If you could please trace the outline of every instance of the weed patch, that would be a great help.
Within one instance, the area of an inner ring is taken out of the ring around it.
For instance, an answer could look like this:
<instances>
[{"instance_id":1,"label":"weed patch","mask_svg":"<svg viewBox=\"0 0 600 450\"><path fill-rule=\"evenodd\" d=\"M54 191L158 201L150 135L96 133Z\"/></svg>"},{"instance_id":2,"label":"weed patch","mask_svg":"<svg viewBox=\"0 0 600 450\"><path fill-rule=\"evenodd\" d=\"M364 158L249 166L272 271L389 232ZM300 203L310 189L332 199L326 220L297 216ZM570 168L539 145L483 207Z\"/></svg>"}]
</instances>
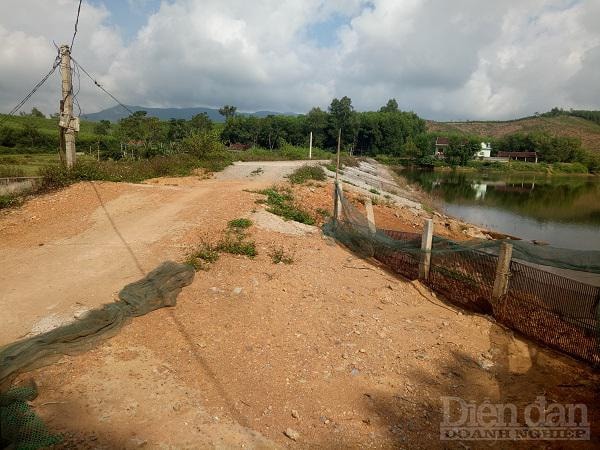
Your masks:
<instances>
[{"instance_id":1,"label":"weed patch","mask_svg":"<svg viewBox=\"0 0 600 450\"><path fill-rule=\"evenodd\" d=\"M293 196L290 190L276 187L273 187L257 192L264 195L268 198L262 202L268 206L267 211L280 216L288 220L293 220L305 224L312 225L315 223L315 219L306 211L297 206L294 202Z\"/></svg>"},{"instance_id":2,"label":"weed patch","mask_svg":"<svg viewBox=\"0 0 600 450\"><path fill-rule=\"evenodd\" d=\"M272 250L270 254L269 254L274 264L286 264L288 265L293 264L294 260L292 256L288 253L281 247Z\"/></svg>"},{"instance_id":3,"label":"weed patch","mask_svg":"<svg viewBox=\"0 0 600 450\"><path fill-rule=\"evenodd\" d=\"M250 219L244 218L238 218L232 220L228 222L228 228L233 229L246 229L250 227L253 223Z\"/></svg>"},{"instance_id":4,"label":"weed patch","mask_svg":"<svg viewBox=\"0 0 600 450\"><path fill-rule=\"evenodd\" d=\"M304 183L309 180L323 181L327 179L324 171L322 167L318 166L304 165L293 172L288 178L292 184L300 184Z\"/></svg>"}]
</instances>

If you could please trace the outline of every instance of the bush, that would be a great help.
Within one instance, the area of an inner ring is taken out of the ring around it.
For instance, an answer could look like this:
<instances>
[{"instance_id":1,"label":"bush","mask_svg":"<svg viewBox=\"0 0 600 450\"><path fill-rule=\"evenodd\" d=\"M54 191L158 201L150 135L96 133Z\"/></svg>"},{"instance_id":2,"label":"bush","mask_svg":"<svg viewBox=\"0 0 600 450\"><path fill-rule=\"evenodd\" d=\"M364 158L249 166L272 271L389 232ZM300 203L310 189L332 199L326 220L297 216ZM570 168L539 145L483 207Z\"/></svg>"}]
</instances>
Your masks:
<instances>
[{"instance_id":1,"label":"bush","mask_svg":"<svg viewBox=\"0 0 600 450\"><path fill-rule=\"evenodd\" d=\"M218 132L214 130L196 133L195 133L188 137L184 138L180 144L179 144L181 151L195 156L200 159L203 159L212 154L218 154L224 151L225 147L220 141Z\"/></svg>"},{"instance_id":2,"label":"bush","mask_svg":"<svg viewBox=\"0 0 600 450\"><path fill-rule=\"evenodd\" d=\"M326 180L326 175L322 167L318 166L305 165L295 170L289 177L290 182L297 184L301 184L309 180L323 181Z\"/></svg>"}]
</instances>

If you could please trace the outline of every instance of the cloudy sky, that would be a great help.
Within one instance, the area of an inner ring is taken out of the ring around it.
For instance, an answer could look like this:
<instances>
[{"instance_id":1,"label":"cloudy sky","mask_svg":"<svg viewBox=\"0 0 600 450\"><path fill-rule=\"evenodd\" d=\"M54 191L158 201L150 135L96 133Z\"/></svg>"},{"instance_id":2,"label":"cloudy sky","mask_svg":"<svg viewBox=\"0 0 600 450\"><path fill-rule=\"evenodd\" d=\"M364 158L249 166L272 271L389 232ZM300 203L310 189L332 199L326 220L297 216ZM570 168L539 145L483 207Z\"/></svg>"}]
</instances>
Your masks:
<instances>
[{"instance_id":1,"label":"cloudy sky","mask_svg":"<svg viewBox=\"0 0 600 450\"><path fill-rule=\"evenodd\" d=\"M332 98L349 95L358 110L376 109L393 96L404 110L412 110L427 118L452 120L513 118L559 106L600 110L600 0L200 0L84 0L73 56L123 103L159 107L219 106L230 103L245 111L264 110L305 112L313 106L326 107ZM7 113L51 67L56 52L53 43L70 42L78 0L4 0L0 1L0 110ZM82 76L79 100L85 114L111 106L115 103ZM60 80L57 72L25 108L36 105L47 113L56 111Z\"/></svg>"}]
</instances>

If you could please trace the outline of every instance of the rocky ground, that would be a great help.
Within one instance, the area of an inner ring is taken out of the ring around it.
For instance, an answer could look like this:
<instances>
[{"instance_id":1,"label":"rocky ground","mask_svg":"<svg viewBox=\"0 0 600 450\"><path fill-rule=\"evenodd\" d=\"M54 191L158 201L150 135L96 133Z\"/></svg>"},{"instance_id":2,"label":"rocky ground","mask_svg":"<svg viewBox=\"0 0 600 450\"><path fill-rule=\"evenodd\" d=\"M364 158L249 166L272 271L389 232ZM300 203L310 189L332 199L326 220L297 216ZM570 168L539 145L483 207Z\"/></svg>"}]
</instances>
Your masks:
<instances>
[{"instance_id":1,"label":"rocky ground","mask_svg":"<svg viewBox=\"0 0 600 450\"><path fill-rule=\"evenodd\" d=\"M554 402L588 404L593 440L579 445L558 442L495 444L499 448L596 448L599 444L598 375L581 363L520 338L487 317L468 313L436 297L419 283L400 279L372 261L361 259L322 234L319 228L289 223L265 211L255 190L279 182L295 165L256 163L232 167L211 180L202 176L154 180L144 185L85 183L30 200L22 208L0 215L1 247L6 264L0 276L0 302L4 324L0 344L55 326L90 308L114 299L117 291L167 259L183 261L190 250L202 242L216 242L231 218L248 217L254 220L247 237L257 243L257 257L224 255L182 292L176 306L136 318L115 337L86 353L64 357L57 363L21 376L35 378L41 393L32 404L51 429L66 435L62 448L467 448L487 448L493 443L439 442L442 397L451 396L479 402L513 403L522 408L541 394ZM420 232L422 220L430 215L417 202L399 205L383 201L375 207L376 222L390 228ZM292 187L297 200L323 222L332 206L332 183L327 181ZM469 239L468 226L435 214L436 233L455 238ZM345 188L358 209L367 190L347 183ZM281 251L291 259L290 264L273 263L273 254Z\"/></svg>"}]
</instances>

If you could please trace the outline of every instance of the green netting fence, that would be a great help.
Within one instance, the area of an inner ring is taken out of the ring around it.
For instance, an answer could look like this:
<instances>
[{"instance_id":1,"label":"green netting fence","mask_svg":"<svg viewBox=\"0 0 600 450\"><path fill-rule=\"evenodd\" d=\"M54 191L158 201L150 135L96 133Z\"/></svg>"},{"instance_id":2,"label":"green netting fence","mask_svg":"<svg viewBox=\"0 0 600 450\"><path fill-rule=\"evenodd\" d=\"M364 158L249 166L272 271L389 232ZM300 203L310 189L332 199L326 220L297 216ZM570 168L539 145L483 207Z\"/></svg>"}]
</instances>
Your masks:
<instances>
[{"instance_id":1,"label":"green netting fence","mask_svg":"<svg viewBox=\"0 0 600 450\"><path fill-rule=\"evenodd\" d=\"M420 267L426 255L430 262L428 273L421 281L449 301L467 309L492 316L499 322L529 338L580 359L596 367L600 367L600 287L574 278L600 277L600 252L561 249L514 240L474 240L458 242L434 236L430 252L421 250L421 234L370 228L366 216L339 191L336 199L337 213L331 222L325 225L324 231L361 256L374 258L405 278L412 280L420 278ZM507 289L496 299L493 294L502 242L509 242L513 248L509 269Z\"/></svg>"}]
</instances>

